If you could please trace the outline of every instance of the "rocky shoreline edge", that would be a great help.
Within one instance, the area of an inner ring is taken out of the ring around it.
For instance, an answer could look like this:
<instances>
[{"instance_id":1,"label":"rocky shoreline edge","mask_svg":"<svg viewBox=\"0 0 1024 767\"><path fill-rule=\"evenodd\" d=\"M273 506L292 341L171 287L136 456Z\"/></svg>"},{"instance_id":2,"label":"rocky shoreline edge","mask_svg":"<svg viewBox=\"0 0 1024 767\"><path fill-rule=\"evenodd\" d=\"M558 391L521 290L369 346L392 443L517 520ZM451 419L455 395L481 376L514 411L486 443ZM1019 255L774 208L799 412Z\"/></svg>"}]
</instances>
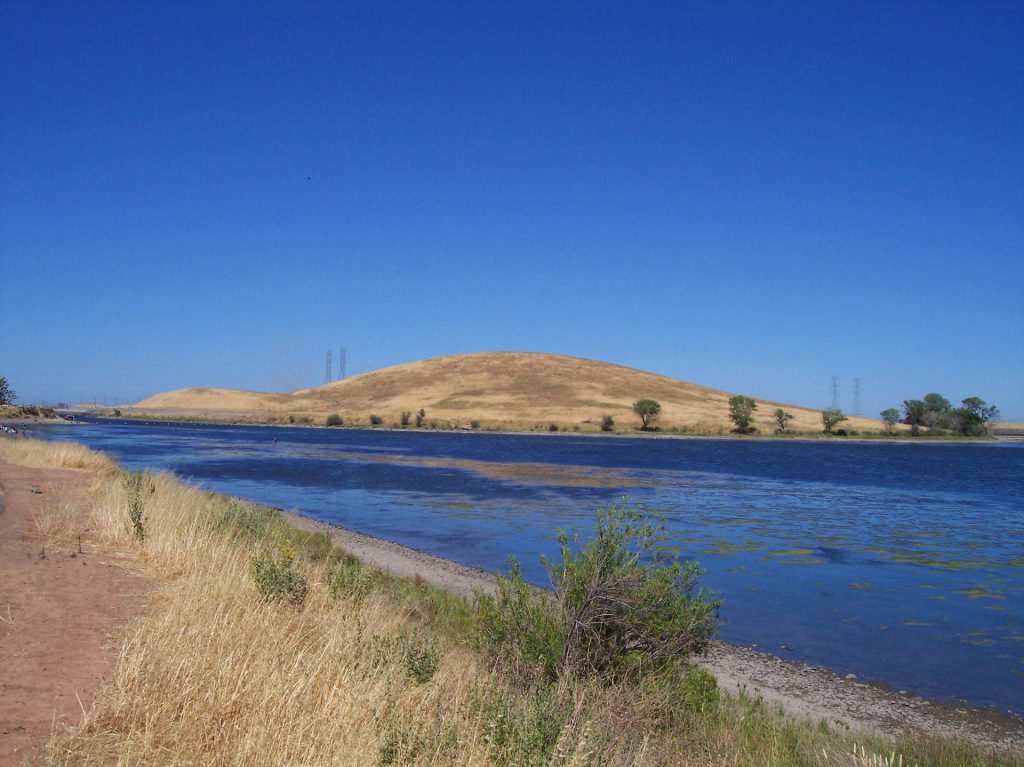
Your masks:
<instances>
[{"instance_id":1,"label":"rocky shoreline edge","mask_svg":"<svg viewBox=\"0 0 1024 767\"><path fill-rule=\"evenodd\" d=\"M839 676L830 670L787 660L754 649L716 641L698 662L718 677L719 685L730 692L758 696L794 717L848 728L852 731L871 730L892 734L914 732L958 738L1001 751L1024 753L1024 719L978 708L936 701L889 689L885 685ZM470 598L476 590L493 590L494 575L404 546L313 519L293 511L285 511L290 522L300 529L327 534L341 550L367 564L400 577L418 577L435 586Z\"/></svg>"}]
</instances>

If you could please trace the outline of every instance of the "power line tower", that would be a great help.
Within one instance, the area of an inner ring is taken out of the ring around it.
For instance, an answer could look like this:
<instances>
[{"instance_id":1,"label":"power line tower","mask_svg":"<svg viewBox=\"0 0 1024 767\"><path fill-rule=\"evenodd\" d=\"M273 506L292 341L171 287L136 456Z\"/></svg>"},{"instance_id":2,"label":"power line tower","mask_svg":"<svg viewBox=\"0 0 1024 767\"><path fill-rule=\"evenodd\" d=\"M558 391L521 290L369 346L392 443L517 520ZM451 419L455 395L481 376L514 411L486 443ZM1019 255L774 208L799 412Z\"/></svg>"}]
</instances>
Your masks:
<instances>
[{"instance_id":1,"label":"power line tower","mask_svg":"<svg viewBox=\"0 0 1024 767\"><path fill-rule=\"evenodd\" d=\"M861 381L860 377L855 377L854 384L854 397L853 410L854 414L858 416L862 415L861 408Z\"/></svg>"},{"instance_id":2,"label":"power line tower","mask_svg":"<svg viewBox=\"0 0 1024 767\"><path fill-rule=\"evenodd\" d=\"M339 379L344 380L347 374L346 367L347 347L341 346L339 354Z\"/></svg>"},{"instance_id":3,"label":"power line tower","mask_svg":"<svg viewBox=\"0 0 1024 767\"><path fill-rule=\"evenodd\" d=\"M331 382L332 378L332 353L330 349L326 353L326 361L325 374L323 383L326 384Z\"/></svg>"},{"instance_id":4,"label":"power line tower","mask_svg":"<svg viewBox=\"0 0 1024 767\"><path fill-rule=\"evenodd\" d=\"M839 377L833 374L831 381L831 406L833 409L838 408L839 394Z\"/></svg>"}]
</instances>

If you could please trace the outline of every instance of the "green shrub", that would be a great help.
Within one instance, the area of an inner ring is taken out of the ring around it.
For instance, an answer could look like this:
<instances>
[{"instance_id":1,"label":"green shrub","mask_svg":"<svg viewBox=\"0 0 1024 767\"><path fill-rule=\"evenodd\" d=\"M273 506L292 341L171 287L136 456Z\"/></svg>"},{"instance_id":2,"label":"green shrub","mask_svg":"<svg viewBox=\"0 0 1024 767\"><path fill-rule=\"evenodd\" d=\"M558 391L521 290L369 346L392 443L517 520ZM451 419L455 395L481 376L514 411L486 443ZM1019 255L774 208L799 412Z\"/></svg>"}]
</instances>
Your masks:
<instances>
[{"instance_id":1,"label":"green shrub","mask_svg":"<svg viewBox=\"0 0 1024 767\"><path fill-rule=\"evenodd\" d=\"M477 594L477 602L481 648L490 653L497 666L503 666L515 676L527 679L543 678L550 681L558 679L565 640L564 622L551 596L536 589L524 581L518 561L511 559L509 575L496 577L496 591L495 595Z\"/></svg>"},{"instance_id":2,"label":"green shrub","mask_svg":"<svg viewBox=\"0 0 1024 767\"><path fill-rule=\"evenodd\" d=\"M566 712L559 699L557 685L540 685L531 689L527 696L511 695L503 691L493 691L483 702L482 708L484 732L490 751L490 757L494 765L524 765L540 767L554 763L552 757L565 724Z\"/></svg>"},{"instance_id":3,"label":"green shrub","mask_svg":"<svg viewBox=\"0 0 1024 767\"><path fill-rule=\"evenodd\" d=\"M674 705L680 709L694 713L703 713L714 709L719 705L720 695L716 677L708 671L698 667L690 669L676 682L672 686L673 695L671 699Z\"/></svg>"},{"instance_id":4,"label":"green shrub","mask_svg":"<svg viewBox=\"0 0 1024 767\"><path fill-rule=\"evenodd\" d=\"M615 422L614 423L614 418L610 415L603 415L601 423L601 430L605 432L609 432L613 431Z\"/></svg>"},{"instance_id":5,"label":"green shrub","mask_svg":"<svg viewBox=\"0 0 1024 767\"><path fill-rule=\"evenodd\" d=\"M471 428L474 430L478 430L480 427L480 421L476 419L472 419L470 423Z\"/></svg>"},{"instance_id":6,"label":"green shrub","mask_svg":"<svg viewBox=\"0 0 1024 767\"><path fill-rule=\"evenodd\" d=\"M410 677L418 684L426 684L431 681L439 665L441 654L437 641L432 637L421 636L415 630L412 635L405 638L403 645L403 664Z\"/></svg>"},{"instance_id":7,"label":"green shrub","mask_svg":"<svg viewBox=\"0 0 1024 767\"><path fill-rule=\"evenodd\" d=\"M337 599L344 595L349 596L358 601L363 597L370 587L370 577L365 571L361 562L357 558L342 559L327 577L327 583L331 597Z\"/></svg>"},{"instance_id":8,"label":"green shrub","mask_svg":"<svg viewBox=\"0 0 1024 767\"><path fill-rule=\"evenodd\" d=\"M305 601L308 589L308 578L296 565L294 551L290 546L282 546L276 554L265 551L252 558L251 565L251 576L259 592L267 602L285 602L298 607Z\"/></svg>"},{"instance_id":9,"label":"green shrub","mask_svg":"<svg viewBox=\"0 0 1024 767\"><path fill-rule=\"evenodd\" d=\"M419 684L426 684L431 681L439 665L441 653L438 643L433 637L422 635L415 630L410 634L400 634L396 636L377 636L372 640L373 656L373 666L378 667L386 667L389 663L396 662L411 680Z\"/></svg>"},{"instance_id":10,"label":"green shrub","mask_svg":"<svg viewBox=\"0 0 1024 767\"><path fill-rule=\"evenodd\" d=\"M335 413L327 416L325 423L327 427L334 427L343 425L343 419L339 414Z\"/></svg>"},{"instance_id":11,"label":"green shrub","mask_svg":"<svg viewBox=\"0 0 1024 767\"><path fill-rule=\"evenodd\" d=\"M148 496L152 494L155 489L147 474L142 471L134 471L124 474L123 482L127 492L128 500L127 510L129 531L136 540L143 541L146 536L145 526L146 522L145 509Z\"/></svg>"},{"instance_id":12,"label":"green shrub","mask_svg":"<svg viewBox=\"0 0 1024 767\"><path fill-rule=\"evenodd\" d=\"M714 633L720 602L710 593L696 590L700 571L695 563L682 563L667 545L664 528L656 528L643 513L620 506L600 511L593 537L576 552L577 539L559 531L560 559L555 563L542 558L554 589L554 596L533 588L524 582L519 566L513 559L509 577L498 579L496 595L477 594L482 646L490 651L495 660L527 678L553 680L576 677L590 677L608 681L625 676L653 673L685 664L689 656L703 650Z\"/></svg>"},{"instance_id":13,"label":"green shrub","mask_svg":"<svg viewBox=\"0 0 1024 767\"><path fill-rule=\"evenodd\" d=\"M410 425L412 415L410 411L402 411L400 415L400 424L402 427L406 427Z\"/></svg>"},{"instance_id":14,"label":"green shrub","mask_svg":"<svg viewBox=\"0 0 1024 767\"><path fill-rule=\"evenodd\" d=\"M554 423L550 423L548 426L548 431L551 432L558 432L559 428L558 424Z\"/></svg>"},{"instance_id":15,"label":"green shrub","mask_svg":"<svg viewBox=\"0 0 1024 767\"><path fill-rule=\"evenodd\" d=\"M371 414L369 418L370 424L374 426L381 425L383 422L383 417L375 414Z\"/></svg>"},{"instance_id":16,"label":"green shrub","mask_svg":"<svg viewBox=\"0 0 1024 767\"><path fill-rule=\"evenodd\" d=\"M424 424L426 416L425 411L422 407L416 415L415 420L415 426L420 429Z\"/></svg>"}]
</instances>

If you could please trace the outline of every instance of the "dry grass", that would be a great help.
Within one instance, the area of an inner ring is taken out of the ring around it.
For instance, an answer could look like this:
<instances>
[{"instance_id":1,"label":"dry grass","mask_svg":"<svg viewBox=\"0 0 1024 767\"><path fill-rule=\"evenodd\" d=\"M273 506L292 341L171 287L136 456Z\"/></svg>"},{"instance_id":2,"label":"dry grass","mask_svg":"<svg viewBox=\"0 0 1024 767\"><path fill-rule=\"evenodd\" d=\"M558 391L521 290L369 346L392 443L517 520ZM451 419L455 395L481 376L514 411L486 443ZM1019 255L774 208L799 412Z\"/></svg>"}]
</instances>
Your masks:
<instances>
[{"instance_id":1,"label":"dry grass","mask_svg":"<svg viewBox=\"0 0 1024 767\"><path fill-rule=\"evenodd\" d=\"M52 491L45 494L48 500L44 506L33 514L33 519L39 531L47 539L47 545L61 551L71 551L75 549L81 549L83 535L89 531L87 525L83 525L76 505L63 499L53 500Z\"/></svg>"},{"instance_id":2,"label":"dry grass","mask_svg":"<svg viewBox=\"0 0 1024 767\"><path fill-rule=\"evenodd\" d=\"M351 566L316 536L290 528L277 513L187 486L164 474L153 477L144 515L145 539L138 540L127 522L128 488L104 458L90 459L101 470L89 522L105 545L126 551L162 585L152 611L129 628L113 677L101 688L81 725L56 727L44 755L47 764L248 765L636 765L810 765L863 767L902 764L901 755L857 748L843 736L785 718L757 700L731 699L696 710L681 710L642 690L560 687L520 690L485 665L458 627L469 611L464 601L432 594L426 585L370 573L340 581L331 575ZM301 606L265 602L249 574L254 553L294 550L294 563L312 585ZM33 443L17 454L36 465L64 465L70 453ZM58 535L64 529L56 512L52 528ZM943 765L960 764L959 757L934 761Z\"/></svg>"},{"instance_id":3,"label":"dry grass","mask_svg":"<svg viewBox=\"0 0 1024 767\"><path fill-rule=\"evenodd\" d=\"M730 393L643 371L586 359L538 353L494 352L433 358L382 369L319 387L281 394L206 388L193 388L158 394L138 404L138 412L170 415L286 421L288 414L312 414L321 425L328 414L339 413L347 424L367 425L370 413L382 414L387 425L397 424L401 411L417 412L424 407L429 421L464 425L475 419L483 426L525 430L555 422L563 429L574 427L597 432L603 415L612 415L621 430L639 427L639 419L632 413L632 403L641 398L657 399L663 407L659 424L666 428L706 433L727 433L732 426L727 413ZM794 415L791 430L822 431L820 410L759 400L755 421L762 432L771 434L776 428L772 413L780 406ZM841 426L861 430L880 430L882 423L874 419L852 417Z\"/></svg>"},{"instance_id":4,"label":"dry grass","mask_svg":"<svg viewBox=\"0 0 1024 767\"><path fill-rule=\"evenodd\" d=\"M0 437L0 458L21 465L38 468L60 468L83 469L108 477L119 472L119 467L103 453L92 450L80 444L67 442L51 442L22 438Z\"/></svg>"}]
</instances>

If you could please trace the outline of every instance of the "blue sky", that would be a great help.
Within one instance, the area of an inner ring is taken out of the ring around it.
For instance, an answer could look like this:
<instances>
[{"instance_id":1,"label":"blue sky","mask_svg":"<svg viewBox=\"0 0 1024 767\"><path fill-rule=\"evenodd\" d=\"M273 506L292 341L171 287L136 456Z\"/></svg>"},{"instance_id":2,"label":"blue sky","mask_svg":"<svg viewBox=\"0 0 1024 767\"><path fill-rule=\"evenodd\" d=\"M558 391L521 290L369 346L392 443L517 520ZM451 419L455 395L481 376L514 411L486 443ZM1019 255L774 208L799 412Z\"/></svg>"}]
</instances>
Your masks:
<instances>
[{"instance_id":1,"label":"blue sky","mask_svg":"<svg viewBox=\"0 0 1024 767\"><path fill-rule=\"evenodd\" d=\"M758 397L814 406L829 405L831 376L840 376L840 404L851 412L854 376L860 376L865 415L933 390L955 400L975 394L999 405L1006 419L1024 420L1024 9L1020 3L266 3L56 3L0 1L0 370L25 401L126 400L193 384L282 391L323 382L325 350L347 346L349 375L424 357L488 350L544 351L601 359Z\"/></svg>"}]
</instances>

